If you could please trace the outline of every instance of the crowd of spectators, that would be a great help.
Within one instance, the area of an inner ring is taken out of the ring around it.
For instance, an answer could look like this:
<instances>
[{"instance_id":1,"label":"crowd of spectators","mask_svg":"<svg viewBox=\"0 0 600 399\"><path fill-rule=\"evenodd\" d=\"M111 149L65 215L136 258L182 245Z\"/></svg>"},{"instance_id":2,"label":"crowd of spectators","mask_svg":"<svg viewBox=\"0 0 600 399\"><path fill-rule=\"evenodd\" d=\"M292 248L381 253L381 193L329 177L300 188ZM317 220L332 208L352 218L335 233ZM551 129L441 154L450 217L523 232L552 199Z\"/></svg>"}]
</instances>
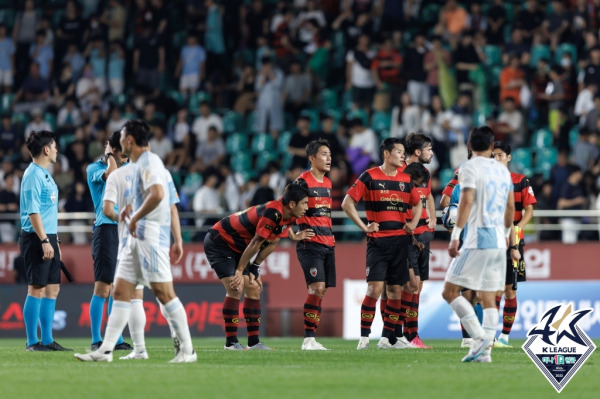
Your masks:
<instances>
[{"instance_id":1,"label":"crowd of spectators","mask_svg":"<svg viewBox=\"0 0 600 399\"><path fill-rule=\"evenodd\" d=\"M107 137L131 117L146 120L153 128L152 150L164 160L181 192L181 209L218 215L272 199L307 166L304 147L312 138L323 137L330 141L334 158L330 176L334 186L334 205L339 204L349 184L370 165L379 163L379 140L421 130L434 139L435 160L430 165L433 193L439 193L463 158L468 130L475 124L488 124L514 148L512 167L530 177L539 202L538 209L600 209L600 148L597 141L600 128L600 4L590 0L467 1L377 0L23 0L0 0L0 159L0 212L11 212L19 190L19 180L31 158L22 144L31 130L48 129L57 133L61 155L52 172L60 190L61 211L91 211L85 173L86 166L102 155ZM201 228L215 221L208 216L190 222ZM2 242L12 236L0 223ZM597 231L580 235L597 240ZM557 222L540 218L539 223Z\"/></svg>"}]
</instances>

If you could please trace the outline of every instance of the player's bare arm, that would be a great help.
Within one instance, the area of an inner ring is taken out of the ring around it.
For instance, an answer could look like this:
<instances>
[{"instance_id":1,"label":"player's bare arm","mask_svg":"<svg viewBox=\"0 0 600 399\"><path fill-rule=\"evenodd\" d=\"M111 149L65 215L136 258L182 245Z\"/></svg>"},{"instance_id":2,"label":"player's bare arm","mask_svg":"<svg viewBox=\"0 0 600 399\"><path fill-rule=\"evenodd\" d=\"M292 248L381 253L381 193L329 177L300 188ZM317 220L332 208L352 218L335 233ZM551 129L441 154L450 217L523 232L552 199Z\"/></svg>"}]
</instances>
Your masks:
<instances>
[{"instance_id":1,"label":"player's bare arm","mask_svg":"<svg viewBox=\"0 0 600 399\"><path fill-rule=\"evenodd\" d=\"M39 213L35 213L29 215L30 222L34 230L38 236L41 241L47 238L47 235L44 228L41 216ZM42 243L43 257L44 261L52 259L54 256L54 249L50 243Z\"/></svg>"},{"instance_id":2,"label":"player's bare arm","mask_svg":"<svg viewBox=\"0 0 600 399\"><path fill-rule=\"evenodd\" d=\"M279 237L265 245L267 246L262 246L258 253L254 259L254 263L258 265L262 264L263 261L273 252L280 240ZM253 286L255 282L258 284L260 290L262 290L262 281L260 275L256 276L251 272L249 275L249 285Z\"/></svg>"},{"instance_id":3,"label":"player's bare arm","mask_svg":"<svg viewBox=\"0 0 600 399\"><path fill-rule=\"evenodd\" d=\"M515 211L514 194L512 190L510 190L508 196L504 217L504 227L512 231L513 225L514 215ZM507 239L507 245L509 245L508 237ZM509 234L512 236L513 234ZM460 205L459 208L460 210Z\"/></svg>"},{"instance_id":4,"label":"player's bare arm","mask_svg":"<svg viewBox=\"0 0 600 399\"><path fill-rule=\"evenodd\" d=\"M437 222L436 212L435 201L431 193L430 193L427 198L426 200L428 216L429 216L428 223L428 228L431 229L435 229Z\"/></svg>"},{"instance_id":5,"label":"player's bare arm","mask_svg":"<svg viewBox=\"0 0 600 399\"><path fill-rule=\"evenodd\" d=\"M524 207L523 206L522 218L518 223L519 228L524 229L527 224L532 220L534 211L534 206L532 205L528 205Z\"/></svg>"},{"instance_id":6,"label":"player's bare arm","mask_svg":"<svg viewBox=\"0 0 600 399\"><path fill-rule=\"evenodd\" d=\"M111 201L105 200L103 202L103 212L110 220L114 221L118 221L118 216L116 212L114 211L115 203Z\"/></svg>"},{"instance_id":7,"label":"player's bare arm","mask_svg":"<svg viewBox=\"0 0 600 399\"><path fill-rule=\"evenodd\" d=\"M243 289L243 285L244 281L243 276L243 272L248 263L258 254L265 240L266 239L259 236L260 235L255 235L250 242L242 254L237 268L234 275L231 279L230 286L233 290L240 291Z\"/></svg>"},{"instance_id":8,"label":"player's bare arm","mask_svg":"<svg viewBox=\"0 0 600 399\"><path fill-rule=\"evenodd\" d=\"M366 226L360 217L356 208L356 202L350 195L346 195L342 203L342 208L346 214L362 231L366 233L371 233L379 231L379 224L375 222L368 223L370 224Z\"/></svg>"},{"instance_id":9,"label":"player's bare arm","mask_svg":"<svg viewBox=\"0 0 600 399\"><path fill-rule=\"evenodd\" d=\"M143 218L158 206L162 200L164 196L164 190L160 184L155 184L150 186L148 190L148 195L140 207L131 217L129 227L129 231L132 236L137 238L137 222Z\"/></svg>"},{"instance_id":10,"label":"player's bare arm","mask_svg":"<svg viewBox=\"0 0 600 399\"><path fill-rule=\"evenodd\" d=\"M406 233L411 234L413 233L417 226L419 221L419 217L414 217L412 221L405 224L403 228ZM423 206L421 201L417 201L419 202L417 204L413 206L413 215L420 215L422 214Z\"/></svg>"},{"instance_id":11,"label":"player's bare arm","mask_svg":"<svg viewBox=\"0 0 600 399\"><path fill-rule=\"evenodd\" d=\"M180 219L177 207L175 204L171 204L170 212L171 214L171 231L174 238L174 242L171 249L174 257L174 263L178 263L181 259L183 254L181 228Z\"/></svg>"},{"instance_id":12,"label":"player's bare arm","mask_svg":"<svg viewBox=\"0 0 600 399\"><path fill-rule=\"evenodd\" d=\"M461 195L458 207L457 221L453 230L449 247L449 255L452 257L456 257L460 255L458 249L460 234L467 222L474 202L475 190L472 188L461 188ZM514 202L513 204L513 210L514 208Z\"/></svg>"},{"instance_id":13,"label":"player's bare arm","mask_svg":"<svg viewBox=\"0 0 600 399\"><path fill-rule=\"evenodd\" d=\"M311 229L307 229L297 232L299 233L294 233L293 229L290 228L288 231L288 238L289 238L294 241L310 240L310 238L315 236L314 231Z\"/></svg>"}]
</instances>

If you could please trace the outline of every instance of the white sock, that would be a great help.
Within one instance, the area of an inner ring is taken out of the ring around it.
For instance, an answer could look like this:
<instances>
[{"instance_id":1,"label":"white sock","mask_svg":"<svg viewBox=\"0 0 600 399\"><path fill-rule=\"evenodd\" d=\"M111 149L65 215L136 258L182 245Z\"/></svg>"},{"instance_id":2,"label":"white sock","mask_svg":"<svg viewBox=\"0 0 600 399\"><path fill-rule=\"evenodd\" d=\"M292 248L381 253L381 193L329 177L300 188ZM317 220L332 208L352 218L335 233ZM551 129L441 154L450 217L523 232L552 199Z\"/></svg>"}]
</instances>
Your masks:
<instances>
[{"instance_id":1,"label":"white sock","mask_svg":"<svg viewBox=\"0 0 600 399\"><path fill-rule=\"evenodd\" d=\"M113 303L112 310L107 323L104 340L99 350L101 352L112 352L129 319L129 317L131 310L131 303L129 302L114 300Z\"/></svg>"},{"instance_id":2,"label":"white sock","mask_svg":"<svg viewBox=\"0 0 600 399\"><path fill-rule=\"evenodd\" d=\"M162 316L165 318L168 324L171 336L173 338L177 337L176 333L173 327L172 323L164 305L157 299Z\"/></svg>"},{"instance_id":3,"label":"white sock","mask_svg":"<svg viewBox=\"0 0 600 399\"><path fill-rule=\"evenodd\" d=\"M499 311L494 307L490 307L492 308L487 308L483 309L483 316L482 325L484 333L484 338L489 340L493 342L497 330L499 315Z\"/></svg>"},{"instance_id":4,"label":"white sock","mask_svg":"<svg viewBox=\"0 0 600 399\"><path fill-rule=\"evenodd\" d=\"M193 352L193 348L185 309L178 297L177 297L163 305L167 313L175 333L181 344L181 349L183 353L190 354Z\"/></svg>"},{"instance_id":5,"label":"white sock","mask_svg":"<svg viewBox=\"0 0 600 399\"><path fill-rule=\"evenodd\" d=\"M144 336L146 320L146 316L143 305L143 300L139 299L131 299L131 311L129 319L129 328L130 334L132 338L134 347L134 351L139 352L145 352L145 338Z\"/></svg>"},{"instance_id":6,"label":"white sock","mask_svg":"<svg viewBox=\"0 0 600 399\"><path fill-rule=\"evenodd\" d=\"M473 339L482 339L484 336L484 331L481 325L478 320L472 305L464 297L460 296L453 300L450 305L459 318L464 327Z\"/></svg>"}]
</instances>

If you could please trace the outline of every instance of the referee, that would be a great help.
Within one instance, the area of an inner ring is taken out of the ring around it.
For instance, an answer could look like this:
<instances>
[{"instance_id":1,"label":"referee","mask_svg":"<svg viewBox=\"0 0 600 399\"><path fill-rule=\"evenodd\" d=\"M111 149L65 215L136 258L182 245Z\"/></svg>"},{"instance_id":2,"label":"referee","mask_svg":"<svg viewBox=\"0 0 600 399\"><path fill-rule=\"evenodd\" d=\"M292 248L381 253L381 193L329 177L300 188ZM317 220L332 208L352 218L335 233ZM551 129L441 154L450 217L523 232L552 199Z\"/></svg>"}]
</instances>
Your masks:
<instances>
[{"instance_id":1,"label":"referee","mask_svg":"<svg viewBox=\"0 0 600 399\"><path fill-rule=\"evenodd\" d=\"M70 351L53 340L52 331L56 301L60 288L60 260L61 254L57 236L58 224L58 188L47 168L57 161L58 152L54 132L43 131L32 131L26 141L26 145L33 159L32 163L25 170L21 184L20 205L20 213L22 228L20 239L20 250L24 258L25 270L28 286L28 294L24 304L23 313L27 337L26 351ZM39 340L37 331L38 321L41 327L42 341Z\"/></svg>"},{"instance_id":2,"label":"referee","mask_svg":"<svg viewBox=\"0 0 600 399\"><path fill-rule=\"evenodd\" d=\"M112 306L112 296L109 297L116 269L119 243L118 238L118 224L103 213L103 199L107 179L110 174L123 164L124 157L122 155L120 140L120 131L116 131L111 135L105 149L105 155L100 159L87 167L87 180L95 210L96 219L94 224L92 236L92 254L94 270L94 290L89 309L92 339L91 350L97 350L102 344L101 327L106 299L109 298L108 305L108 313L110 314ZM132 350L132 346L124 342L120 335L114 350Z\"/></svg>"}]
</instances>

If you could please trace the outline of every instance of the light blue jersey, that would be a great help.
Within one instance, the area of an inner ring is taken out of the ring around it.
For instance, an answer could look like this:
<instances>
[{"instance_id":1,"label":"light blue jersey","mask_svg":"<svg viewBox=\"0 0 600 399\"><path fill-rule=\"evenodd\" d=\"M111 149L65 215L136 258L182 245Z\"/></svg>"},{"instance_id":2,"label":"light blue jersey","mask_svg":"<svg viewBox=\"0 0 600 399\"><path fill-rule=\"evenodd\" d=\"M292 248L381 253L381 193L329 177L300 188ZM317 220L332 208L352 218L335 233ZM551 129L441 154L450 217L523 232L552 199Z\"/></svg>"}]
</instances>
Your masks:
<instances>
[{"instance_id":1,"label":"light blue jersey","mask_svg":"<svg viewBox=\"0 0 600 399\"><path fill-rule=\"evenodd\" d=\"M48 170L32 162L28 167L24 173L21 184L20 207L20 213L22 230L31 233L36 233L28 216L32 214L40 214L46 234L57 234L58 226L58 188Z\"/></svg>"},{"instance_id":2,"label":"light blue jersey","mask_svg":"<svg viewBox=\"0 0 600 399\"><path fill-rule=\"evenodd\" d=\"M87 180L95 210L96 219L94 225L99 226L103 224L118 224L110 219L103 213L103 201L106 184L106 182L103 178L104 174L108 168L108 166L103 160L99 160L87 166ZM115 211L118 215L118 208L115 204Z\"/></svg>"}]
</instances>

